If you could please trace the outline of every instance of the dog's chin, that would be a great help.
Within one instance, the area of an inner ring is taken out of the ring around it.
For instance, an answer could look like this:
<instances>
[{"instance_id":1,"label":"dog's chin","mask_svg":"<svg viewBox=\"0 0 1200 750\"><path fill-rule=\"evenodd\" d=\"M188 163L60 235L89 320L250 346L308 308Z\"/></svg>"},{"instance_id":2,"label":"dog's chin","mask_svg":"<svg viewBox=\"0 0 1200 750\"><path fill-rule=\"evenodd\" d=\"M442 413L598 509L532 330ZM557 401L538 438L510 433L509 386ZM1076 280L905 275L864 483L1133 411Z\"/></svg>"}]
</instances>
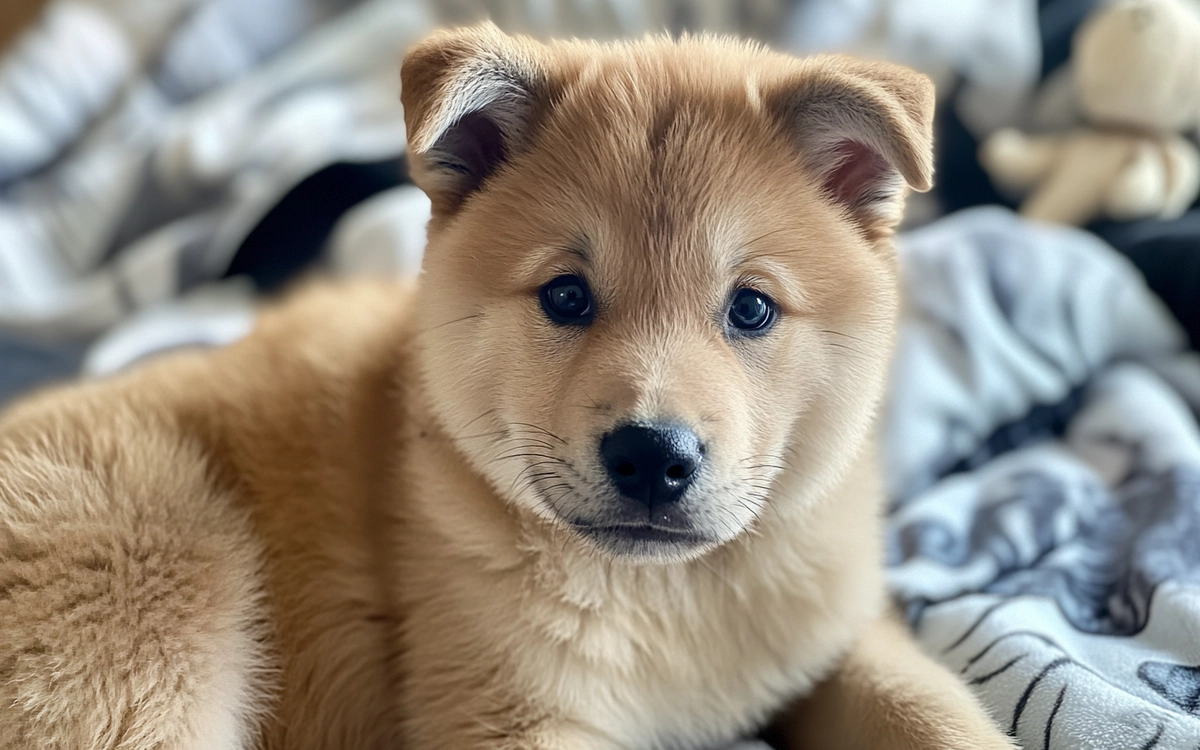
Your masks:
<instances>
[{"instance_id":1,"label":"dog's chin","mask_svg":"<svg viewBox=\"0 0 1200 750\"><path fill-rule=\"evenodd\" d=\"M699 557L721 544L722 540L696 531L665 528L648 523L632 524L597 525L584 522L574 522L569 525L575 533L591 546L613 559L640 564L664 564L688 561Z\"/></svg>"}]
</instances>

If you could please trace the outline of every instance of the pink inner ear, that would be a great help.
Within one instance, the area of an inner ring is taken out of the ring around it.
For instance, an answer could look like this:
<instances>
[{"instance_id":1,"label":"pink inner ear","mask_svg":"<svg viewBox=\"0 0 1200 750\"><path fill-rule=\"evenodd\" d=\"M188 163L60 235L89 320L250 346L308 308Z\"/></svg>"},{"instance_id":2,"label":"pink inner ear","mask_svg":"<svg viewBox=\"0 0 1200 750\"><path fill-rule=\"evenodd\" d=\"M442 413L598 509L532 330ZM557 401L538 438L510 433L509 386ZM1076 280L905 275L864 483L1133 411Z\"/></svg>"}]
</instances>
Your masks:
<instances>
[{"instance_id":1,"label":"pink inner ear","mask_svg":"<svg viewBox=\"0 0 1200 750\"><path fill-rule=\"evenodd\" d=\"M847 206L854 208L881 198L880 192L891 170L885 159L865 144L851 140L843 140L834 147L828 157L835 167L826 175L825 187L836 200Z\"/></svg>"}]
</instances>

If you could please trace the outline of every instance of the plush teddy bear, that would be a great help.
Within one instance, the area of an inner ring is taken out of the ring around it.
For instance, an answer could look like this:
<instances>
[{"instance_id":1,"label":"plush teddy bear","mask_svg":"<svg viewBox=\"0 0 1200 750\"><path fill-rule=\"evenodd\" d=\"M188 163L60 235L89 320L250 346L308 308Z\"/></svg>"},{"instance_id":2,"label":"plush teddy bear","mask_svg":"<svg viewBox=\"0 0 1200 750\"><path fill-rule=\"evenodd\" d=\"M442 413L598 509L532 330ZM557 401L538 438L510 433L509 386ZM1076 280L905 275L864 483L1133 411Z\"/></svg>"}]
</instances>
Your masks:
<instances>
[{"instance_id":1,"label":"plush teddy bear","mask_svg":"<svg viewBox=\"0 0 1200 750\"><path fill-rule=\"evenodd\" d=\"M1030 191L1020 209L1027 218L1081 226L1100 217L1121 220L1178 217L1200 194L1200 152L1184 134L1200 126L1200 0L1119 0L1094 13L1075 34L1071 61L1080 109L1087 126L1068 133L1032 136L1013 129L998 130L982 144L979 160L999 188L1016 192Z\"/></svg>"}]
</instances>

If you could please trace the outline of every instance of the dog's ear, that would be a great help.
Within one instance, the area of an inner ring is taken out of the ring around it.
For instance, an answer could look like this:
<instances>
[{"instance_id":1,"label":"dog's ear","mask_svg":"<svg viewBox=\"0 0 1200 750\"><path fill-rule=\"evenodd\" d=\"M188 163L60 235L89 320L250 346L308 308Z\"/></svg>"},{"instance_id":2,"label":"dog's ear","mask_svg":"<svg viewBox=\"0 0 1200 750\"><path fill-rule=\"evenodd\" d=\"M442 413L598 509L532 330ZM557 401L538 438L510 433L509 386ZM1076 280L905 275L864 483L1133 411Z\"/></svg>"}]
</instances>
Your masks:
<instances>
[{"instance_id":1,"label":"dog's ear","mask_svg":"<svg viewBox=\"0 0 1200 750\"><path fill-rule=\"evenodd\" d=\"M538 109L547 96L548 73L538 42L508 36L489 23L477 26L438 32L413 48L406 56L401 69L402 94L409 149L409 161L414 181L430 196L436 212L452 212L522 145Z\"/></svg>"},{"instance_id":2,"label":"dog's ear","mask_svg":"<svg viewBox=\"0 0 1200 750\"><path fill-rule=\"evenodd\" d=\"M901 217L905 185L921 193L931 188L933 170L932 135L935 95L930 79L902 66L832 55L799 60L798 66L763 92L764 102L797 146L804 164L821 182L829 198L845 207L853 219L870 232L892 229Z\"/></svg>"}]
</instances>

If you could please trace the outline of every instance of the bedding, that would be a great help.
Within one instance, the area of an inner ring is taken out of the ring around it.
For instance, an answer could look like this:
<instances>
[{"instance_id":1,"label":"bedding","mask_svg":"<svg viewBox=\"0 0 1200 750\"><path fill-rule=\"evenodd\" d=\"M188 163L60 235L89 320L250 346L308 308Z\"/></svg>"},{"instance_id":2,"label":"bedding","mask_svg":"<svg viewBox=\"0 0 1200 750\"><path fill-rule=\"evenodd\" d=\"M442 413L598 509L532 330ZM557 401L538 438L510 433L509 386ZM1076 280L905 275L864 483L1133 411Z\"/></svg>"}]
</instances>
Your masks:
<instances>
[{"instance_id":1,"label":"bedding","mask_svg":"<svg viewBox=\"0 0 1200 750\"><path fill-rule=\"evenodd\" d=\"M886 25L871 21L877 4L830 1L754 3L746 15L723 14L709 1L546 3L536 18L525 1L428 3L417 0L271 0L264 16L237 0L172 0L138 21L139 0L58 1L45 21L0 61L0 404L40 384L75 375L102 375L179 346L216 346L238 339L253 323L259 298L313 262L333 273L414 273L423 247L428 202L403 176L403 123L394 89L400 51L436 23L491 11L509 24L557 32L639 33L650 23L781 34L776 43L808 49L822 40L810 24L823 4L841 39L956 73L975 94L946 109L942 129L959 127L963 143L1000 109L971 109L990 100L1010 112L1054 62L1063 18L1081 18L1087 0L1042 1L1039 40L1032 0L1006 8L1014 23L978 31L997 48L992 59L941 34L925 2L894 2ZM1200 745L1200 364L1172 310L1194 335L1200 286L1194 228L1115 226L1103 236L1134 258L1136 266L1092 232L1030 225L1002 207L964 209L903 234L898 245L907 302L881 436L891 510L888 550L891 589L924 646L970 682L1000 723L1027 748L1187 749ZM973 156L943 151L943 205L970 204ZM227 54L199 60L195 52L219 41ZM1146 275L1168 300L1169 310L1145 283ZM286 19L264 30L263 17Z\"/></svg>"},{"instance_id":2,"label":"bedding","mask_svg":"<svg viewBox=\"0 0 1200 750\"><path fill-rule=\"evenodd\" d=\"M1200 355L1186 349L1186 336L1131 263L1088 232L1027 224L1005 208L968 209L901 238L900 253L909 301L901 330L883 441L893 504L889 527L889 579L923 646L972 684L996 719L1027 748L1194 748L1200 745L1200 431Z\"/></svg>"},{"instance_id":3,"label":"bedding","mask_svg":"<svg viewBox=\"0 0 1200 750\"><path fill-rule=\"evenodd\" d=\"M93 338L137 310L175 299L187 289L224 276L240 247L277 201L305 178L337 162L368 163L398 155L405 144L402 113L395 90L400 53L433 23L422 4L375 0L319 25L318 0L293 0L287 16L309 19L311 33L272 57L244 39L256 26L233 8L256 4L211 0L162 30L153 42L131 40L135 34L87 3L54 3L44 24L16 46L0 65L0 327L42 339ZM194 65L179 59L206 47L223 28L241 69L217 53ZM131 47L162 46L153 64L136 65ZM71 44L74 38L94 38L94 44ZM156 27L133 26L143 36Z\"/></svg>"}]
</instances>

